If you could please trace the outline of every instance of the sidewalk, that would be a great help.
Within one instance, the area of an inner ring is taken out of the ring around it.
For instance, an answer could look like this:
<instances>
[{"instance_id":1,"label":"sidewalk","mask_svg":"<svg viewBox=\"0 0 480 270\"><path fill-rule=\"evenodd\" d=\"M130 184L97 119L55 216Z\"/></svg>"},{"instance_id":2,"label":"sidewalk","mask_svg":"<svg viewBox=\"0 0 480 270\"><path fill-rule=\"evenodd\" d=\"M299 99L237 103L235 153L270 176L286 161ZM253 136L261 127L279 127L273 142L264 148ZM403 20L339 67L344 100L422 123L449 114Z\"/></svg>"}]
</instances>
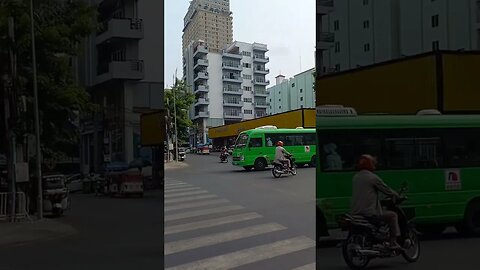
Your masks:
<instances>
[{"instance_id":1,"label":"sidewalk","mask_svg":"<svg viewBox=\"0 0 480 270\"><path fill-rule=\"evenodd\" d=\"M72 235L77 233L77 230L71 226L60 222L45 218L41 220L23 221L14 223L2 222L0 224L0 246L20 245L39 240L55 239Z\"/></svg>"},{"instance_id":2,"label":"sidewalk","mask_svg":"<svg viewBox=\"0 0 480 270\"><path fill-rule=\"evenodd\" d=\"M178 161L180 162L173 161L169 161L168 163L165 159L164 164L164 168L165 170L178 169L185 168L189 166L185 161Z\"/></svg>"}]
</instances>

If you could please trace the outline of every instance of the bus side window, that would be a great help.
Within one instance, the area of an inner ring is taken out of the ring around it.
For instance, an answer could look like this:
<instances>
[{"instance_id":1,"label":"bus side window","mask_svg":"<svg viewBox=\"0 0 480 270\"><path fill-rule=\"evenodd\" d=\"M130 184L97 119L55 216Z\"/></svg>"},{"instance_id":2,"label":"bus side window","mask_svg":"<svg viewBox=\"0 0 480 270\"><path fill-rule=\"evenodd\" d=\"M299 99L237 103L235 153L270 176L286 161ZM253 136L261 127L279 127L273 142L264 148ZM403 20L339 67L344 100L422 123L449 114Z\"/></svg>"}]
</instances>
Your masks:
<instances>
[{"instance_id":1,"label":"bus side window","mask_svg":"<svg viewBox=\"0 0 480 270\"><path fill-rule=\"evenodd\" d=\"M266 136L266 144L269 148L270 147L274 146L274 144L272 139L269 135L267 138Z\"/></svg>"},{"instance_id":2,"label":"bus side window","mask_svg":"<svg viewBox=\"0 0 480 270\"><path fill-rule=\"evenodd\" d=\"M262 142L262 138L251 138L250 140L249 147L262 147L263 143Z\"/></svg>"}]
</instances>

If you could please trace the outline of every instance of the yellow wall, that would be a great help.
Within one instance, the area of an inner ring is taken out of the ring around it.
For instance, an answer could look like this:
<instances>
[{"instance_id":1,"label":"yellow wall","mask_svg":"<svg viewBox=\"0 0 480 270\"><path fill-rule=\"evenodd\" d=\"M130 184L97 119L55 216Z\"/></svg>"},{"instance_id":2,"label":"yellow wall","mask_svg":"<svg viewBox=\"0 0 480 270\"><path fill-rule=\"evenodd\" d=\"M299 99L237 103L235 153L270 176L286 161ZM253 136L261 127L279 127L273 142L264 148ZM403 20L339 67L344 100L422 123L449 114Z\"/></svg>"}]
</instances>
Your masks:
<instances>
[{"instance_id":1,"label":"yellow wall","mask_svg":"<svg viewBox=\"0 0 480 270\"><path fill-rule=\"evenodd\" d=\"M480 110L480 55L464 54L458 54L456 55L448 54L443 55L444 73L444 108L446 111L465 110Z\"/></svg>"},{"instance_id":2,"label":"yellow wall","mask_svg":"<svg viewBox=\"0 0 480 270\"><path fill-rule=\"evenodd\" d=\"M209 129L209 138L213 139L216 138L220 138L236 136L241 132L245 130L253 129L261 126L270 125L274 125L280 128L291 128L302 127L302 110L293 111L269 116L252 120L245 121L237 123ZM305 127L315 128L315 109L305 109Z\"/></svg>"},{"instance_id":3,"label":"yellow wall","mask_svg":"<svg viewBox=\"0 0 480 270\"><path fill-rule=\"evenodd\" d=\"M165 139L164 132L165 134L165 114L162 110L162 112L143 114L141 117L141 144L147 146L162 145Z\"/></svg>"},{"instance_id":4,"label":"yellow wall","mask_svg":"<svg viewBox=\"0 0 480 270\"><path fill-rule=\"evenodd\" d=\"M326 104L337 104L354 107L360 113L384 112L387 113L416 113L419 109L432 108L437 108L436 78L435 57L432 55L414 59L410 59L341 74L321 78L316 81L316 99L317 105Z\"/></svg>"}]
</instances>

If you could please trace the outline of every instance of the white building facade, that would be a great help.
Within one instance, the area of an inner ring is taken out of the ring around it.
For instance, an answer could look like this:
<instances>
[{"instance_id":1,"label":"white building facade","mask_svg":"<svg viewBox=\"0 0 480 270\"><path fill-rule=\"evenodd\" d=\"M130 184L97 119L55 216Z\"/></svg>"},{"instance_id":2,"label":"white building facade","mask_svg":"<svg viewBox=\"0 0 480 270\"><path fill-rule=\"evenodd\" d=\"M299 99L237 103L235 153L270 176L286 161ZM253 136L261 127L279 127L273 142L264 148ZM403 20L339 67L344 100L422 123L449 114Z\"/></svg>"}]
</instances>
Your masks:
<instances>
[{"instance_id":1,"label":"white building facade","mask_svg":"<svg viewBox=\"0 0 480 270\"><path fill-rule=\"evenodd\" d=\"M270 71L264 66L269 62L269 58L265 55L268 50L267 45L258 43L248 43L235 41L220 53L211 52L205 42L197 41L191 43L184 52L184 78L191 90L196 95L196 101L191 110L190 114L195 126L191 134L191 145L210 143L208 136L208 128L220 126L267 115L267 95L266 86L270 83L265 77Z\"/></svg>"},{"instance_id":2,"label":"white building facade","mask_svg":"<svg viewBox=\"0 0 480 270\"><path fill-rule=\"evenodd\" d=\"M321 67L320 74L346 70L399 58L423 53L435 50L480 50L480 2L473 0L337 0L333 1L325 0L317 0L317 66Z\"/></svg>"}]
</instances>

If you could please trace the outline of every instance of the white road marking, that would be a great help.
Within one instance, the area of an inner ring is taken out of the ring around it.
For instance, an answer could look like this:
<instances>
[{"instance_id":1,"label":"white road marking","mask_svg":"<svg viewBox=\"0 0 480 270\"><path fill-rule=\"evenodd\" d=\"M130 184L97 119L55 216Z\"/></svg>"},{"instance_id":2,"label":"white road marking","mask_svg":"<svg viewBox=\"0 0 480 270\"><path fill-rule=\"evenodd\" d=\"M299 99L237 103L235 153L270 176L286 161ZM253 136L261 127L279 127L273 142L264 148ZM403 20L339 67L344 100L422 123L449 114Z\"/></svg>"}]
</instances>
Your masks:
<instances>
[{"instance_id":1,"label":"white road marking","mask_svg":"<svg viewBox=\"0 0 480 270\"><path fill-rule=\"evenodd\" d=\"M303 236L288 239L254 247L205 259L200 260L185 264L168 268L167 270L223 270L230 269L244 265L272 258L306 249L314 247L315 243L313 240Z\"/></svg>"},{"instance_id":2,"label":"white road marking","mask_svg":"<svg viewBox=\"0 0 480 270\"><path fill-rule=\"evenodd\" d=\"M184 202L197 200L211 198L216 198L219 196L212 194L208 194L206 195L202 195L185 197L179 198L169 199L165 199L164 202L165 204L181 202Z\"/></svg>"},{"instance_id":3,"label":"white road marking","mask_svg":"<svg viewBox=\"0 0 480 270\"><path fill-rule=\"evenodd\" d=\"M259 218L263 217L260 214L251 212L253 213L247 213L217 218L205 220L189 223L177 225L167 226L164 229L164 235L166 235L183 232L190 231L207 228L227 224L245 221Z\"/></svg>"},{"instance_id":4,"label":"white road marking","mask_svg":"<svg viewBox=\"0 0 480 270\"><path fill-rule=\"evenodd\" d=\"M202 190L197 190L199 191L182 192L181 193L167 194L164 195L164 198L172 198L186 196L202 194L208 193L208 191Z\"/></svg>"},{"instance_id":5,"label":"white road marking","mask_svg":"<svg viewBox=\"0 0 480 270\"><path fill-rule=\"evenodd\" d=\"M164 221L171 221L186 218L196 217L211 214L221 213L231 211L243 209L245 209L243 206L235 205L231 206L226 206L206 209L187 212L169 215L165 215L164 217Z\"/></svg>"},{"instance_id":6,"label":"white road marking","mask_svg":"<svg viewBox=\"0 0 480 270\"><path fill-rule=\"evenodd\" d=\"M192 208L203 206L206 206L224 203L230 202L228 200L224 199L217 199L215 200L206 201L200 202L188 203L171 206L166 206L164 209L165 213L166 212L173 210L176 210Z\"/></svg>"},{"instance_id":7,"label":"white road marking","mask_svg":"<svg viewBox=\"0 0 480 270\"><path fill-rule=\"evenodd\" d=\"M165 194L170 193L189 191L195 190L199 190L202 188L198 187L180 187L182 188L169 189L164 191Z\"/></svg>"},{"instance_id":8,"label":"white road marking","mask_svg":"<svg viewBox=\"0 0 480 270\"><path fill-rule=\"evenodd\" d=\"M256 225L234 230L202 236L194 238L165 243L164 250L164 255L167 255L188 250L209 246L222 243L268 233L283 230L287 228L276 223L268 223L264 224Z\"/></svg>"}]
</instances>

